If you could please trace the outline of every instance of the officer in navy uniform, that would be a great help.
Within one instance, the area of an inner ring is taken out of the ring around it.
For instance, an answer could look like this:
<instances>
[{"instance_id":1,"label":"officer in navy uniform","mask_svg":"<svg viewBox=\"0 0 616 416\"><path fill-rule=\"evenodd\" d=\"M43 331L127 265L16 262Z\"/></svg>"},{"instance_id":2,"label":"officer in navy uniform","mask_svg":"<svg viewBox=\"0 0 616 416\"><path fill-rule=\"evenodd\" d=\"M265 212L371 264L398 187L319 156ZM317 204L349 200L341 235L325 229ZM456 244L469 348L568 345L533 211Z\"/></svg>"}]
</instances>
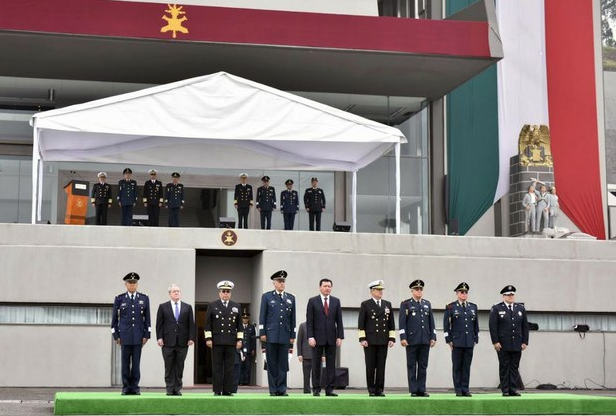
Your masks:
<instances>
[{"instance_id":1,"label":"officer in navy uniform","mask_svg":"<svg viewBox=\"0 0 616 416\"><path fill-rule=\"evenodd\" d=\"M240 304L231 301L231 292L234 287L234 282L226 280L218 283L219 299L209 304L206 314L205 331L206 346L212 349L212 371L214 395L232 396L234 388L234 371L236 351L241 348L243 336L240 315Z\"/></svg>"},{"instance_id":2,"label":"officer in navy uniform","mask_svg":"<svg viewBox=\"0 0 616 416\"><path fill-rule=\"evenodd\" d=\"M184 200L184 188L183 184L179 183L180 174L177 172L172 172L172 182L166 185L165 198L165 205L166 209L169 209L168 220L168 227L179 227L179 211L184 208L185 201Z\"/></svg>"},{"instance_id":3,"label":"officer in navy uniform","mask_svg":"<svg viewBox=\"0 0 616 416\"><path fill-rule=\"evenodd\" d=\"M115 297L112 314L111 331L116 343L121 346L122 376L122 395L139 395L140 367L140 361L142 348L147 342L151 335L150 305L148 295L136 291L140 277L137 273L132 272L123 277L127 291Z\"/></svg>"},{"instance_id":4,"label":"officer in navy uniform","mask_svg":"<svg viewBox=\"0 0 616 416\"><path fill-rule=\"evenodd\" d=\"M240 356L241 362L239 385L250 385L251 379L251 371L254 361L256 353L256 331L254 325L250 323L250 315L246 310L242 316L242 322L243 342Z\"/></svg>"},{"instance_id":5,"label":"officer in navy uniform","mask_svg":"<svg viewBox=\"0 0 616 416\"><path fill-rule=\"evenodd\" d=\"M275 289L263 294L261 300L259 322L259 335L261 343L265 345L269 388L270 396L287 396L287 373L289 369L288 356L293 350L293 346L296 336L296 305L294 295L285 291L287 271L281 270L271 276Z\"/></svg>"},{"instance_id":6,"label":"officer in navy uniform","mask_svg":"<svg viewBox=\"0 0 616 416\"><path fill-rule=\"evenodd\" d=\"M365 358L367 386L370 396L384 397L385 366L388 350L395 344L395 324L392 304L388 301L382 299L384 286L383 280L377 280L368 284L372 297L361 303L358 321L359 341L364 350Z\"/></svg>"},{"instance_id":7,"label":"officer in navy uniform","mask_svg":"<svg viewBox=\"0 0 616 416\"><path fill-rule=\"evenodd\" d=\"M409 286L413 296L400 304L399 319L399 328L401 345L406 348L407 370L409 389L412 397L428 397L429 395L426 391L426 384L427 370L430 348L434 347L436 340L436 332L433 313L430 302L423 298L423 289L425 285L423 281L418 279L412 282Z\"/></svg>"},{"instance_id":8,"label":"officer in navy uniform","mask_svg":"<svg viewBox=\"0 0 616 416\"><path fill-rule=\"evenodd\" d=\"M234 205L238 212L238 224L237 228L248 228L248 224L247 224L250 208L253 204L253 190L251 185L246 183L247 177L247 173L242 173L240 176L241 183L235 186L234 199Z\"/></svg>"},{"instance_id":9,"label":"officer in navy uniform","mask_svg":"<svg viewBox=\"0 0 616 416\"><path fill-rule=\"evenodd\" d=\"M529 327L525 308L521 303L515 303L515 296L516 288L509 284L500 291L504 301L493 305L489 317L489 325L491 340L498 356L500 385L503 396L520 396L516 389L519 378L519 364L522 353L526 348L529 342Z\"/></svg>"},{"instance_id":10,"label":"officer in navy uniform","mask_svg":"<svg viewBox=\"0 0 616 416\"><path fill-rule=\"evenodd\" d=\"M276 195L275 188L269 186L270 178L268 175L262 177L262 181L263 185L257 189L256 208L260 213L261 229L271 229L271 223L272 211L276 209Z\"/></svg>"},{"instance_id":11,"label":"officer in navy uniform","mask_svg":"<svg viewBox=\"0 0 616 416\"><path fill-rule=\"evenodd\" d=\"M132 179L132 170L129 168L125 168L123 172L124 179L120 180L118 184L119 185L118 198L117 196L118 203L121 207L122 213L121 224L125 226L132 226L133 208L137 201L138 195L137 182Z\"/></svg>"},{"instance_id":12,"label":"officer in navy uniform","mask_svg":"<svg viewBox=\"0 0 616 416\"><path fill-rule=\"evenodd\" d=\"M107 213L113 202L111 186L106 182L107 174L103 172L98 173L99 182L93 185L91 196L91 204L96 210L96 225L107 225Z\"/></svg>"},{"instance_id":13,"label":"officer in navy uniform","mask_svg":"<svg viewBox=\"0 0 616 416\"><path fill-rule=\"evenodd\" d=\"M469 388L470 372L473 355L474 347L478 342L479 327L478 320L478 309L476 304L467 301L468 296L469 286L466 282L462 282L455 289L457 296L457 300L446 305L443 324L445 341L450 347L452 351L453 381L456 396L461 396L472 397Z\"/></svg>"},{"instance_id":14,"label":"officer in navy uniform","mask_svg":"<svg viewBox=\"0 0 616 416\"><path fill-rule=\"evenodd\" d=\"M318 188L318 179L312 176L311 181L312 187L305 190L304 199L305 210L309 213L309 229L312 231L321 231L321 214L325 209L326 203L324 191L320 188Z\"/></svg>"},{"instance_id":15,"label":"officer in navy uniform","mask_svg":"<svg viewBox=\"0 0 616 416\"><path fill-rule=\"evenodd\" d=\"M292 189L294 183L292 179L287 179L285 183L287 189L281 192L280 198L281 202L281 213L283 214L284 224L284 230L293 230L294 226L294 222L295 216L299 211L299 197L298 192Z\"/></svg>"},{"instance_id":16,"label":"officer in navy uniform","mask_svg":"<svg viewBox=\"0 0 616 416\"><path fill-rule=\"evenodd\" d=\"M149 170L150 180L145 182L143 192L143 203L147 210L148 218L148 226L159 226L159 221L160 207L163 205L164 199L162 182L156 179L157 175L157 171L154 169Z\"/></svg>"}]
</instances>

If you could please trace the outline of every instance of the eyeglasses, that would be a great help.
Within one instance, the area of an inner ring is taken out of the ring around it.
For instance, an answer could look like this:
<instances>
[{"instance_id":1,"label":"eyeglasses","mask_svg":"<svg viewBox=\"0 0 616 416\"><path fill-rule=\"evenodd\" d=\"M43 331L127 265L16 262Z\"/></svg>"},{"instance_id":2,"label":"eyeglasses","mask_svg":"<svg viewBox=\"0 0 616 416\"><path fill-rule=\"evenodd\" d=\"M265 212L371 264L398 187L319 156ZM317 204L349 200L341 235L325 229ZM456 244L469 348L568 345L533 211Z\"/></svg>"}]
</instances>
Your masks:
<instances>
[{"instance_id":1,"label":"eyeglasses","mask_svg":"<svg viewBox=\"0 0 616 416\"><path fill-rule=\"evenodd\" d=\"M462 294L466 294L469 292L465 290L459 290L458 292Z\"/></svg>"},{"instance_id":2,"label":"eyeglasses","mask_svg":"<svg viewBox=\"0 0 616 416\"><path fill-rule=\"evenodd\" d=\"M224 289L220 291L223 293L230 293L231 291L232 290L228 290Z\"/></svg>"},{"instance_id":3,"label":"eyeglasses","mask_svg":"<svg viewBox=\"0 0 616 416\"><path fill-rule=\"evenodd\" d=\"M423 288L419 287L415 287L416 288L412 288L414 289L412 290L423 291Z\"/></svg>"}]
</instances>

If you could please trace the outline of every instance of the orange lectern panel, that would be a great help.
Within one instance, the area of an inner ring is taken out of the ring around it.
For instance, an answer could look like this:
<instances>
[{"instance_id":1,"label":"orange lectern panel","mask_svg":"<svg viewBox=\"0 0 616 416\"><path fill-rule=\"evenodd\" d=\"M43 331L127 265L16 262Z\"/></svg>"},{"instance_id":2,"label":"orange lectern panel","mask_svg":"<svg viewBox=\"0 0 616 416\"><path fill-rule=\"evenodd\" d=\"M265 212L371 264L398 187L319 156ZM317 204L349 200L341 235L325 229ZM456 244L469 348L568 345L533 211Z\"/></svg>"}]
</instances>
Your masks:
<instances>
[{"instance_id":1,"label":"orange lectern panel","mask_svg":"<svg viewBox=\"0 0 616 416\"><path fill-rule=\"evenodd\" d=\"M65 224L71 224L84 225L85 223L88 206L89 196L88 187L89 189L89 183L85 181L71 180L64 188L67 195L67 202L65 216Z\"/></svg>"}]
</instances>

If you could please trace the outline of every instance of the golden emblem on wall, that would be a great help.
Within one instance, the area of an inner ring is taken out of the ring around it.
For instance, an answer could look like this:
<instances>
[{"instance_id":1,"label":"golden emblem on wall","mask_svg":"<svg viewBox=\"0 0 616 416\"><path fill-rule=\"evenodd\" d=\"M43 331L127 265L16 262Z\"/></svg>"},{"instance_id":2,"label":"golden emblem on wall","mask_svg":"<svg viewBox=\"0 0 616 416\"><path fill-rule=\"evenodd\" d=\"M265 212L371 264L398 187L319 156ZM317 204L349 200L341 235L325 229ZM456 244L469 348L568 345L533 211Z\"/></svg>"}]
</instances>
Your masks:
<instances>
[{"instance_id":1,"label":"golden emblem on wall","mask_svg":"<svg viewBox=\"0 0 616 416\"><path fill-rule=\"evenodd\" d=\"M227 231L224 231L221 237L222 243L227 246L233 246L237 241L237 235L234 231L230 230L225 230Z\"/></svg>"},{"instance_id":2,"label":"golden emblem on wall","mask_svg":"<svg viewBox=\"0 0 616 416\"><path fill-rule=\"evenodd\" d=\"M553 167L553 162L550 144L550 135L548 126L544 125L527 125L522 127L519 137L518 145L519 149L520 166L536 166Z\"/></svg>"},{"instance_id":3,"label":"golden emblem on wall","mask_svg":"<svg viewBox=\"0 0 616 416\"><path fill-rule=\"evenodd\" d=\"M171 31L173 32L172 36L175 40L176 36L176 32L180 32L184 34L189 33L188 29L182 26L182 23L189 19L185 16L180 16L186 14L186 12L182 10L184 6L180 6L168 4L168 8L164 11L171 16L162 15L163 20L167 21L167 25L161 28L161 33L165 33Z\"/></svg>"}]
</instances>

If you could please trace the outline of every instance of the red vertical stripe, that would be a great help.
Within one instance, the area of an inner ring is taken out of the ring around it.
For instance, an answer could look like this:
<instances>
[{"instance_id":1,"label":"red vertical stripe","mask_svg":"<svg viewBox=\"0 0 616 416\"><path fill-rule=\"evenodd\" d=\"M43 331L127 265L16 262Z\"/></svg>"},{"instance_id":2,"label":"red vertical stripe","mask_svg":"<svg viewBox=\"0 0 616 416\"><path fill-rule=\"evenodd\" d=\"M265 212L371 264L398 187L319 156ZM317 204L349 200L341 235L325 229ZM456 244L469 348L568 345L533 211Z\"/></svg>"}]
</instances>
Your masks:
<instances>
[{"instance_id":1,"label":"red vertical stripe","mask_svg":"<svg viewBox=\"0 0 616 416\"><path fill-rule=\"evenodd\" d=\"M555 178L561 209L582 231L602 239L606 239L600 175L596 89L592 0L545 0L546 61L551 145L554 161Z\"/></svg>"}]
</instances>

